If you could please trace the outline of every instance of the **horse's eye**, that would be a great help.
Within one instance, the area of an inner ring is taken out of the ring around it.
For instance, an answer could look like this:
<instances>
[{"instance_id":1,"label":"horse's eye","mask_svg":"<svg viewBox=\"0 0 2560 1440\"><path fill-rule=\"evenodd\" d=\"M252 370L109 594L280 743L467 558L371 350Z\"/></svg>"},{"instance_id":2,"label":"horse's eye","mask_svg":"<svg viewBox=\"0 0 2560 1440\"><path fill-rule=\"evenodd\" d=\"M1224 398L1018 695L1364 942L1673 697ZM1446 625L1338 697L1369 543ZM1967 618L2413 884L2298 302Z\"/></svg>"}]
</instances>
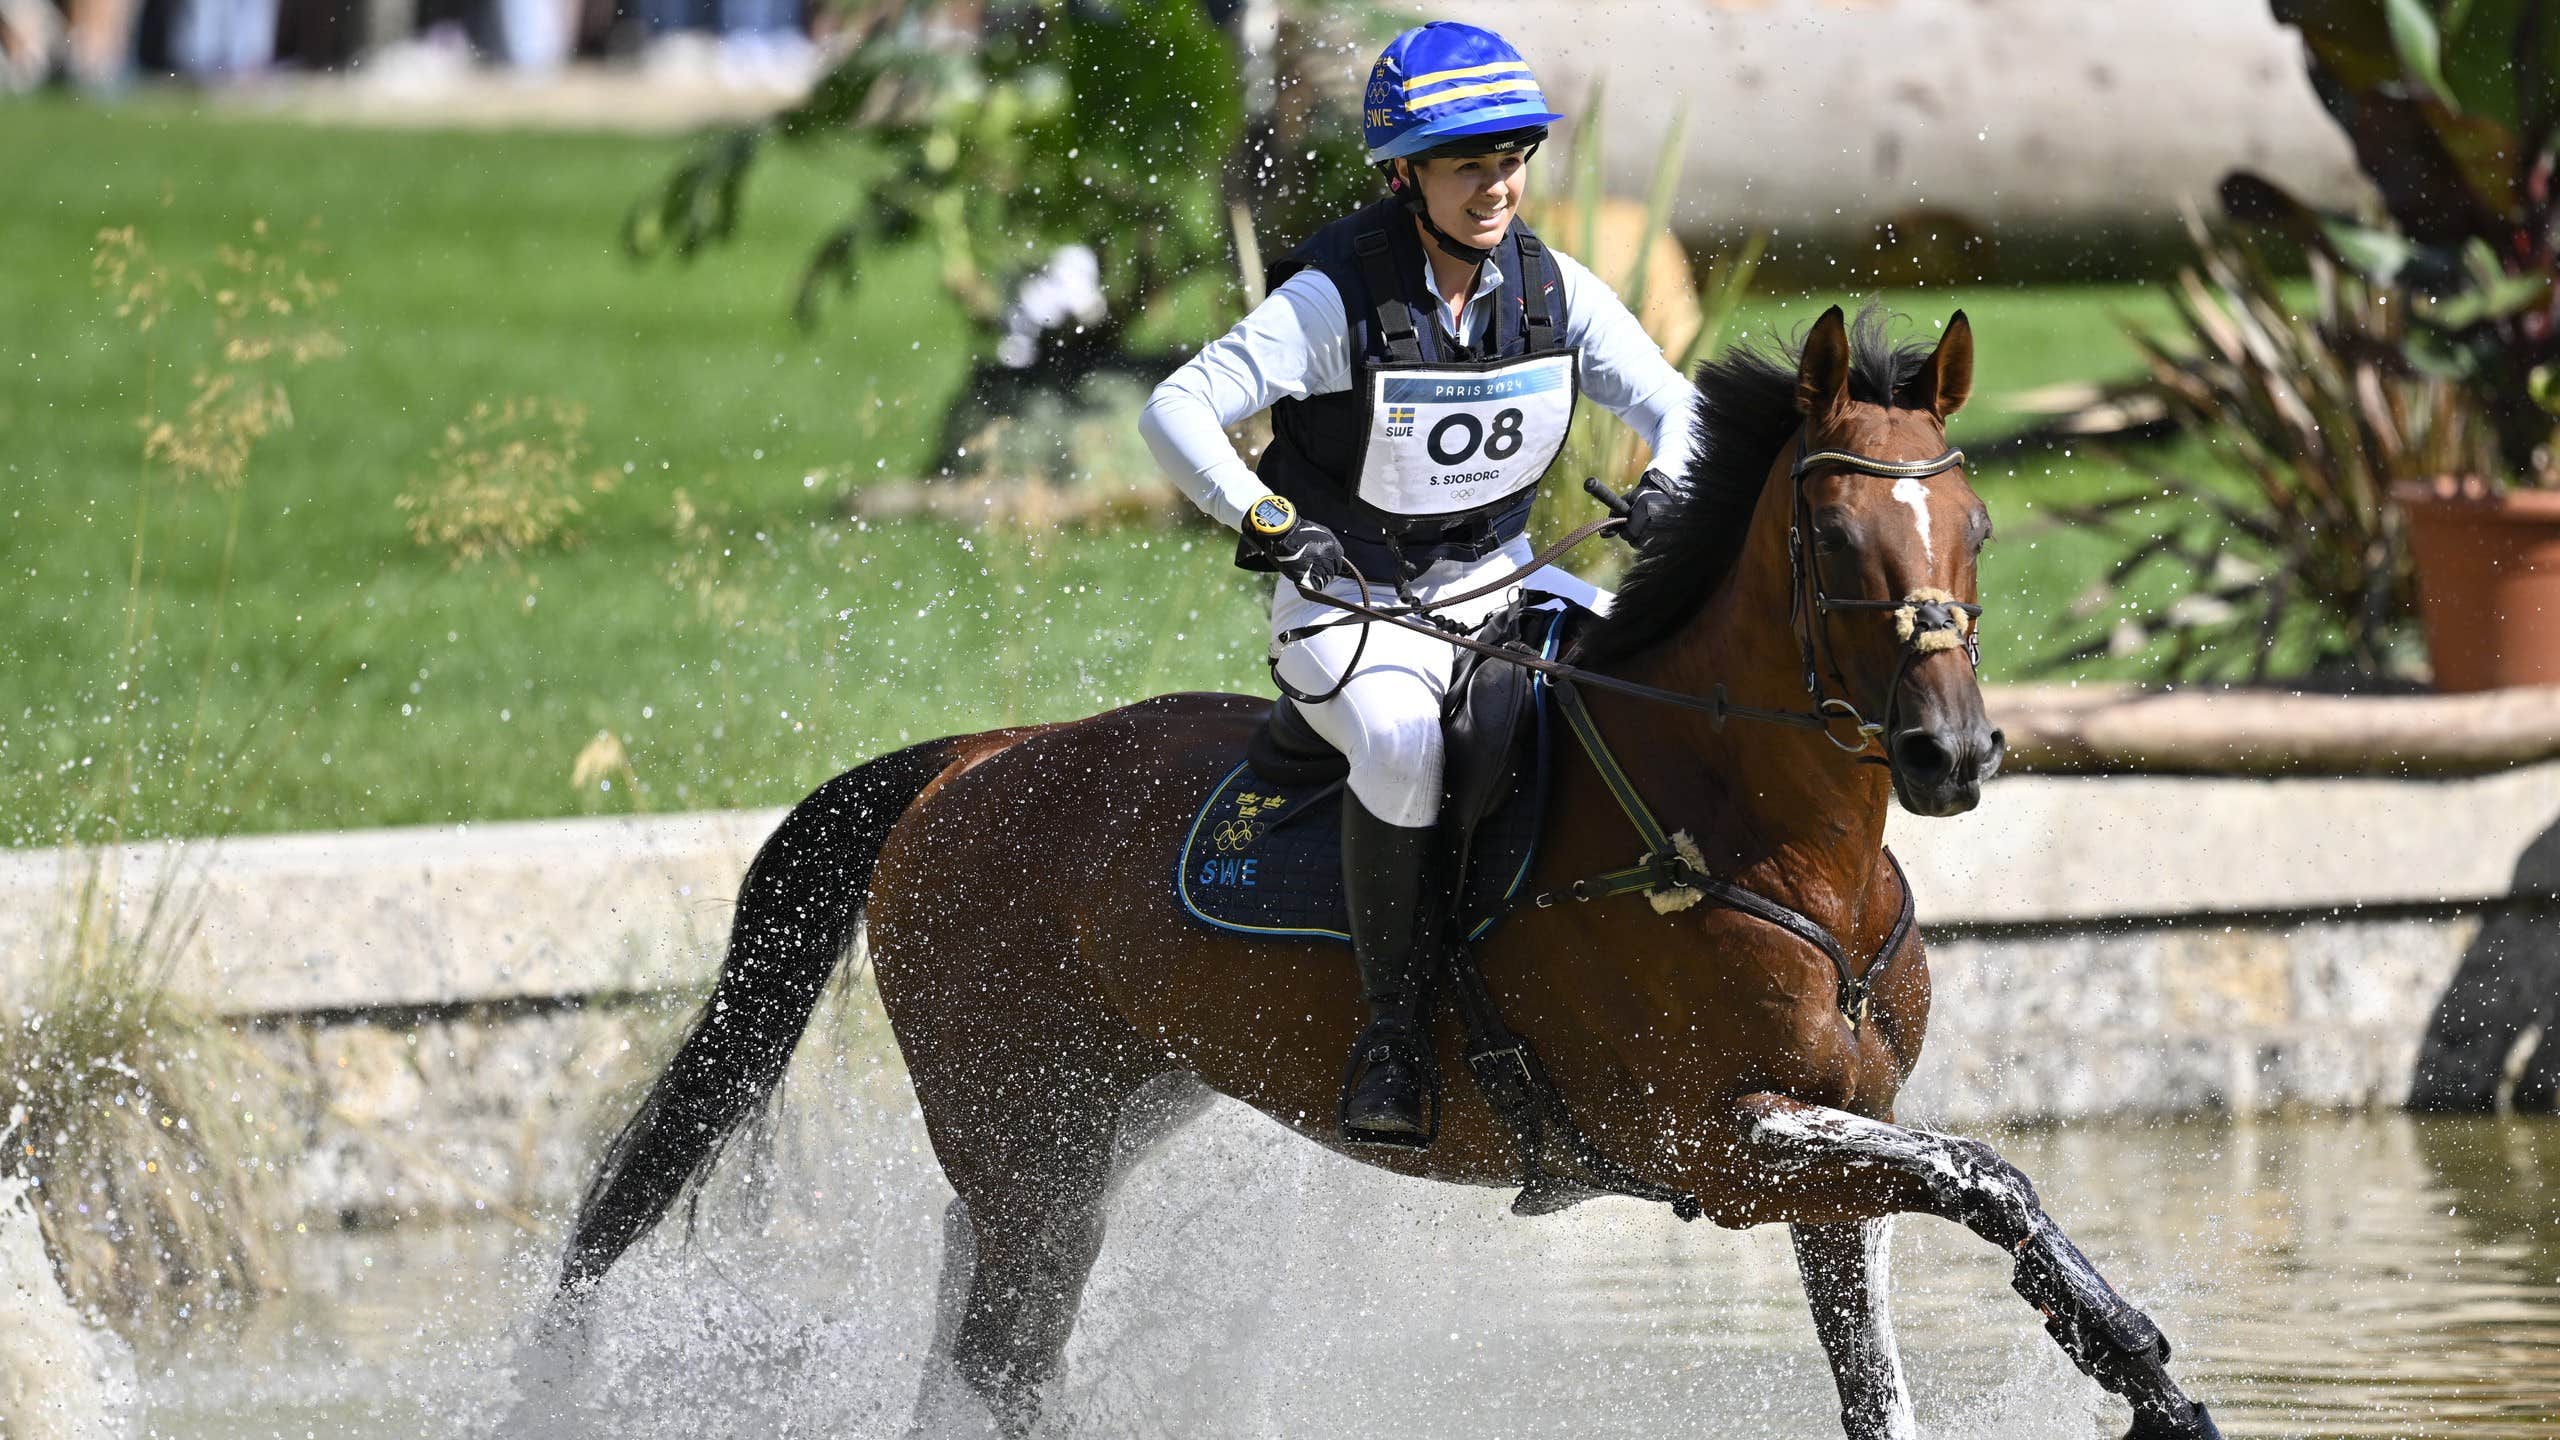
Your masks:
<instances>
[{"instance_id":1,"label":"horse's eye","mask_svg":"<svg viewBox=\"0 0 2560 1440\"><path fill-rule=\"evenodd\" d=\"M1849 548L1849 536L1844 528L1836 524L1823 523L1816 525L1813 532L1815 549L1821 554L1837 554Z\"/></svg>"}]
</instances>

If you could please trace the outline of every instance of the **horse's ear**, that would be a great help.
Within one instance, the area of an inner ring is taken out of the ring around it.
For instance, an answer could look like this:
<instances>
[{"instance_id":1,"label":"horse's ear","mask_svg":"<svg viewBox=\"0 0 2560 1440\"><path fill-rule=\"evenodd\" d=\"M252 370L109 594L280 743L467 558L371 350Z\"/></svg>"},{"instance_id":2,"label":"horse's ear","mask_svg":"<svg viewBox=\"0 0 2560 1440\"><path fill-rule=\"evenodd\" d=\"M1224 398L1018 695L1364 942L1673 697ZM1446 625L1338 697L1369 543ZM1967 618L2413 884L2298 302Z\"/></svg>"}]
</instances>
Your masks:
<instances>
[{"instance_id":1,"label":"horse's ear","mask_svg":"<svg viewBox=\"0 0 2560 1440\"><path fill-rule=\"evenodd\" d=\"M1973 345L1968 318L1960 309L1952 315L1933 354L1916 375L1903 386L1895 401L1902 406L1930 410L1943 421L1965 405L1973 386Z\"/></svg>"},{"instance_id":2,"label":"horse's ear","mask_svg":"<svg viewBox=\"0 0 2560 1440\"><path fill-rule=\"evenodd\" d=\"M1817 319L1802 348L1796 391L1797 409L1817 424L1845 400L1850 369L1850 350L1844 313L1836 304Z\"/></svg>"}]
</instances>

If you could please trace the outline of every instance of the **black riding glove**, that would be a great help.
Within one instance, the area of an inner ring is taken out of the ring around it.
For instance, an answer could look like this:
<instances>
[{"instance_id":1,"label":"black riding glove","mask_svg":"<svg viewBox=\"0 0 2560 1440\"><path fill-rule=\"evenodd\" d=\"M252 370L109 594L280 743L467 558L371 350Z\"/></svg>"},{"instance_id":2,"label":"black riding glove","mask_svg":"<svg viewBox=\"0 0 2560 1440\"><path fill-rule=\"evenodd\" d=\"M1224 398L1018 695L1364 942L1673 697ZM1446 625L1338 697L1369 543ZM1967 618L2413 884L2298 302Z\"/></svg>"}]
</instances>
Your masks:
<instances>
[{"instance_id":1,"label":"black riding glove","mask_svg":"<svg viewBox=\"0 0 2560 1440\"><path fill-rule=\"evenodd\" d=\"M1658 471L1647 469L1626 497L1625 523L1618 534L1629 544L1641 549L1676 499L1678 492L1674 480Z\"/></svg>"},{"instance_id":2,"label":"black riding glove","mask_svg":"<svg viewBox=\"0 0 2560 1440\"><path fill-rule=\"evenodd\" d=\"M1266 496L1247 511L1241 530L1247 548L1268 562L1271 568L1303 589L1319 589L1347 573L1347 562L1339 539L1324 525L1299 516L1289 502L1279 496Z\"/></svg>"}]
</instances>

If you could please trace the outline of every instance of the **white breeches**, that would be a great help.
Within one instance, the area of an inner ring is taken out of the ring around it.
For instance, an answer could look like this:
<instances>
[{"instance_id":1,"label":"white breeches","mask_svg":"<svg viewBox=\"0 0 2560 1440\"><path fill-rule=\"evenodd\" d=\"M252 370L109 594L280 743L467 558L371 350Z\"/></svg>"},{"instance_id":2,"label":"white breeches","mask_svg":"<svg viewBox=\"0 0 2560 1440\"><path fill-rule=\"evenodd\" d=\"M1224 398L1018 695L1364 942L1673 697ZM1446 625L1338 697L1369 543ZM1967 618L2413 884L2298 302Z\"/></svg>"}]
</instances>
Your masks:
<instances>
[{"instance_id":1,"label":"white breeches","mask_svg":"<svg viewBox=\"0 0 2560 1440\"><path fill-rule=\"evenodd\" d=\"M1299 707L1316 730L1345 754L1350 764L1348 788L1380 820L1410 828L1435 824L1442 799L1442 704L1456 655L1454 646L1393 626L1355 622L1322 631L1279 651L1279 675L1300 692L1319 694L1332 690L1358 651L1358 668L1331 700ZM1419 599L1461 593L1514 572L1533 556L1523 537L1480 560L1447 559L1430 566L1410 587ZM1306 597L1284 579L1276 587L1271 616L1273 644L1284 631L1347 617ZM1606 612L1610 595L1570 573L1548 566L1523 583ZM1471 627L1511 600L1515 586L1438 613ZM1399 603L1392 586L1372 585L1364 602L1382 609ZM1362 599L1358 585L1346 578L1325 588L1343 599Z\"/></svg>"}]
</instances>

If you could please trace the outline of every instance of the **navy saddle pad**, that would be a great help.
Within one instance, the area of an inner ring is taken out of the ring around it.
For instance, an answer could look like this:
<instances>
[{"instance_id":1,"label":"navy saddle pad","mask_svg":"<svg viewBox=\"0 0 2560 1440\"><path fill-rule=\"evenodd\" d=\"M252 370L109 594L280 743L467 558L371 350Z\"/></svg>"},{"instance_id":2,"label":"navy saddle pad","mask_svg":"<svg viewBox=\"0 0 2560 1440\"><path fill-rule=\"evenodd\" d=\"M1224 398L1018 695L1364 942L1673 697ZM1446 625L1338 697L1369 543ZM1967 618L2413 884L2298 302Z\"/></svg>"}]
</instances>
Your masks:
<instances>
[{"instance_id":1,"label":"navy saddle pad","mask_svg":"<svg viewBox=\"0 0 2560 1440\"><path fill-rule=\"evenodd\" d=\"M1191 917L1216 929L1273 939L1349 940L1340 845L1342 790L1339 785L1277 786L1263 779L1240 760L1215 783L1197 811L1178 856L1174 887L1179 905ZM1528 749L1512 788L1476 830L1459 913L1472 940L1488 933L1527 884L1544 810L1550 731L1548 690L1542 679L1533 685L1530 712L1524 720Z\"/></svg>"}]
</instances>

